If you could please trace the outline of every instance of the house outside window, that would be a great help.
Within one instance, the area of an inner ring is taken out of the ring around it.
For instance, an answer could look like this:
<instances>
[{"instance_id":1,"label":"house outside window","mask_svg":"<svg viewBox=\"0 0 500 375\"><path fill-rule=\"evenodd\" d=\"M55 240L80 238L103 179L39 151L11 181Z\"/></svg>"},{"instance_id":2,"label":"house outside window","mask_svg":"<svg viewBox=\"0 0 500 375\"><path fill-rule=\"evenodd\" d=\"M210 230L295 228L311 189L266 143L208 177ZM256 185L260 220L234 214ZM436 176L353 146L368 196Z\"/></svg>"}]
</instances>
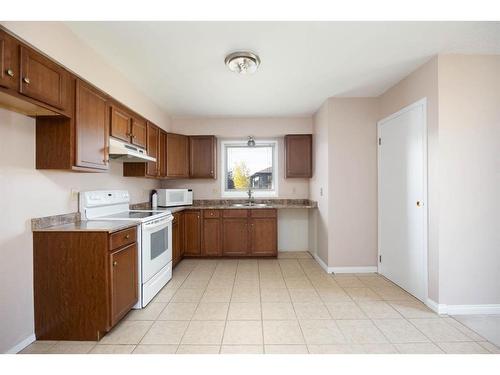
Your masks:
<instances>
[{"instance_id":1,"label":"house outside window","mask_svg":"<svg viewBox=\"0 0 500 375\"><path fill-rule=\"evenodd\" d=\"M255 147L249 147L246 140L236 141L221 141L222 161L222 171L224 171L221 190L223 197L231 197L238 198L247 197L248 190L251 189L254 197L276 197L278 194L277 171L278 167L277 156L278 143L274 140L268 141L256 141Z\"/></svg>"}]
</instances>

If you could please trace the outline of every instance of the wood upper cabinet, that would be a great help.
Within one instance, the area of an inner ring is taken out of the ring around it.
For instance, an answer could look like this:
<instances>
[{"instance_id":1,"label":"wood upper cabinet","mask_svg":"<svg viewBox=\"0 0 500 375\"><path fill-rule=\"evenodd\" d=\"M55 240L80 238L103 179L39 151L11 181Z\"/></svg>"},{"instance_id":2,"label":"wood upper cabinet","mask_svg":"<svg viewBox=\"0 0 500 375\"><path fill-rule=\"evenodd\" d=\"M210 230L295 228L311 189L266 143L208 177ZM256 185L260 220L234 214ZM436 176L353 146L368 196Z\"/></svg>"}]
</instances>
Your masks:
<instances>
[{"instance_id":1,"label":"wood upper cabinet","mask_svg":"<svg viewBox=\"0 0 500 375\"><path fill-rule=\"evenodd\" d=\"M285 135L285 178L311 178L313 173L312 148L312 134L302 134L298 135Z\"/></svg>"},{"instance_id":2,"label":"wood upper cabinet","mask_svg":"<svg viewBox=\"0 0 500 375\"><path fill-rule=\"evenodd\" d=\"M137 248L137 244L134 243L110 253L110 271L111 303L111 325L114 326L134 305L137 301L138 295Z\"/></svg>"},{"instance_id":3,"label":"wood upper cabinet","mask_svg":"<svg viewBox=\"0 0 500 375\"><path fill-rule=\"evenodd\" d=\"M203 210L202 237L202 244L201 248L203 256L218 256L222 255L222 250L221 231L222 227L221 220L219 217L219 210Z\"/></svg>"},{"instance_id":4,"label":"wood upper cabinet","mask_svg":"<svg viewBox=\"0 0 500 375\"><path fill-rule=\"evenodd\" d=\"M189 136L189 178L209 178L216 179L216 167L217 163L216 159L217 149L217 141L215 136Z\"/></svg>"},{"instance_id":5,"label":"wood upper cabinet","mask_svg":"<svg viewBox=\"0 0 500 375\"><path fill-rule=\"evenodd\" d=\"M131 114L116 105L111 105L110 128L110 135L121 140L125 142L130 142L131 138L131 130L132 122L133 118Z\"/></svg>"},{"instance_id":6,"label":"wood upper cabinet","mask_svg":"<svg viewBox=\"0 0 500 375\"><path fill-rule=\"evenodd\" d=\"M19 43L12 37L2 30L0 30L0 86L17 90L19 83Z\"/></svg>"},{"instance_id":7,"label":"wood upper cabinet","mask_svg":"<svg viewBox=\"0 0 500 375\"><path fill-rule=\"evenodd\" d=\"M130 142L135 145L143 148L147 148L147 124L145 120L137 118L132 118L132 124L130 136Z\"/></svg>"},{"instance_id":8,"label":"wood upper cabinet","mask_svg":"<svg viewBox=\"0 0 500 375\"><path fill-rule=\"evenodd\" d=\"M197 256L201 255L201 212L198 210L189 210L184 212L183 213L184 235L184 255L189 256Z\"/></svg>"},{"instance_id":9,"label":"wood upper cabinet","mask_svg":"<svg viewBox=\"0 0 500 375\"><path fill-rule=\"evenodd\" d=\"M167 133L166 154L166 178L189 178L189 145L187 136L173 133Z\"/></svg>"},{"instance_id":10,"label":"wood upper cabinet","mask_svg":"<svg viewBox=\"0 0 500 375\"><path fill-rule=\"evenodd\" d=\"M76 143L75 166L102 169L108 169L108 112L107 99L105 95L89 85L78 79L77 78L76 83L75 127Z\"/></svg>"},{"instance_id":11,"label":"wood upper cabinet","mask_svg":"<svg viewBox=\"0 0 500 375\"><path fill-rule=\"evenodd\" d=\"M277 256L277 223L276 210L269 210L252 210L250 220L249 218L250 228L250 253L254 256Z\"/></svg>"},{"instance_id":12,"label":"wood upper cabinet","mask_svg":"<svg viewBox=\"0 0 500 375\"><path fill-rule=\"evenodd\" d=\"M23 46L20 47L20 74L21 80L19 93L59 109L65 109L68 104L69 95L68 88L69 74L64 68L33 50Z\"/></svg>"},{"instance_id":13,"label":"wood upper cabinet","mask_svg":"<svg viewBox=\"0 0 500 375\"><path fill-rule=\"evenodd\" d=\"M167 177L167 152L166 148L167 144L167 133L164 131L160 129L160 136L159 143L158 158L157 163L158 161L159 177L163 178Z\"/></svg>"},{"instance_id":14,"label":"wood upper cabinet","mask_svg":"<svg viewBox=\"0 0 500 375\"><path fill-rule=\"evenodd\" d=\"M147 162L147 169L146 174L151 177L157 177L159 173L158 167L159 149L160 132L158 127L153 124L148 122L147 125L147 148L146 146L148 156L155 158L158 161L154 162Z\"/></svg>"}]
</instances>

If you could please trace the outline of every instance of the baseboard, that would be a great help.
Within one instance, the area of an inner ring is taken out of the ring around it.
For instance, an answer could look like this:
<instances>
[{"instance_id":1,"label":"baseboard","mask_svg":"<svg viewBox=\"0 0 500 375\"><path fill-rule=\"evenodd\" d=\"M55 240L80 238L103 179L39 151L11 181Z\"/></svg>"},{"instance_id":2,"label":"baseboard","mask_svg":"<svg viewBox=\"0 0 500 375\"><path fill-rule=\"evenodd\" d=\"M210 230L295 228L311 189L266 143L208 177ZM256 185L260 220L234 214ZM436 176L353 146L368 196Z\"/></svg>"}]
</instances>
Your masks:
<instances>
[{"instance_id":1,"label":"baseboard","mask_svg":"<svg viewBox=\"0 0 500 375\"><path fill-rule=\"evenodd\" d=\"M483 315L500 314L500 304L494 304L472 305L453 305L439 304L432 300L428 299L426 305L434 311L439 314L456 315Z\"/></svg>"},{"instance_id":2,"label":"baseboard","mask_svg":"<svg viewBox=\"0 0 500 375\"><path fill-rule=\"evenodd\" d=\"M378 270L377 266L364 266L360 267L330 267L331 272L339 274L346 273L376 273Z\"/></svg>"},{"instance_id":3,"label":"baseboard","mask_svg":"<svg viewBox=\"0 0 500 375\"><path fill-rule=\"evenodd\" d=\"M19 352L35 341L36 341L36 339L35 334L32 334L26 338L5 352L5 354L15 354Z\"/></svg>"},{"instance_id":4,"label":"baseboard","mask_svg":"<svg viewBox=\"0 0 500 375\"><path fill-rule=\"evenodd\" d=\"M332 273L334 271L331 271L324 261L316 254L312 254L314 258L323 269L324 271L328 273Z\"/></svg>"}]
</instances>

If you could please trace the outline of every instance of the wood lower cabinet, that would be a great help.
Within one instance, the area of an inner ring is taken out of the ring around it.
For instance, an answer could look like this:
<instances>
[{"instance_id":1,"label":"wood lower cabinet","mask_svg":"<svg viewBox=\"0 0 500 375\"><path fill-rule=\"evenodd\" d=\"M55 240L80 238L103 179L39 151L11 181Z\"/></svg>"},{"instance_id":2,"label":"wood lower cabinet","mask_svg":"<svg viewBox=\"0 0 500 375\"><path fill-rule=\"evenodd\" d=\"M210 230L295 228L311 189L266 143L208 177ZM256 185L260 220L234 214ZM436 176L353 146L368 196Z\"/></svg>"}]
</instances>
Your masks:
<instances>
[{"instance_id":1,"label":"wood lower cabinet","mask_svg":"<svg viewBox=\"0 0 500 375\"><path fill-rule=\"evenodd\" d=\"M108 169L108 142L109 138L108 131L108 108L106 96L102 93L80 80L76 80L76 87L75 124L76 146L75 165L81 167L85 167L101 169Z\"/></svg>"},{"instance_id":2,"label":"wood lower cabinet","mask_svg":"<svg viewBox=\"0 0 500 375\"><path fill-rule=\"evenodd\" d=\"M19 83L19 55L18 51L19 47L19 43L12 37L2 30L0 30L0 86L17 90Z\"/></svg>"},{"instance_id":3,"label":"wood lower cabinet","mask_svg":"<svg viewBox=\"0 0 500 375\"><path fill-rule=\"evenodd\" d=\"M203 210L202 213L203 214L201 248L201 255L206 256L218 256L222 255L222 243L221 239L222 225L219 210Z\"/></svg>"},{"instance_id":4,"label":"wood lower cabinet","mask_svg":"<svg viewBox=\"0 0 500 375\"><path fill-rule=\"evenodd\" d=\"M312 134L298 134L294 135L285 135L285 178L311 178L313 173L312 152Z\"/></svg>"},{"instance_id":5,"label":"wood lower cabinet","mask_svg":"<svg viewBox=\"0 0 500 375\"><path fill-rule=\"evenodd\" d=\"M200 135L196 136L189 136L189 178L209 178L216 179L216 167L217 163L216 159L217 147L217 141L215 136L205 135Z\"/></svg>"},{"instance_id":6,"label":"wood lower cabinet","mask_svg":"<svg viewBox=\"0 0 500 375\"><path fill-rule=\"evenodd\" d=\"M198 210L188 210L183 212L184 236L184 256L201 256L201 212Z\"/></svg>"},{"instance_id":7,"label":"wood lower cabinet","mask_svg":"<svg viewBox=\"0 0 500 375\"><path fill-rule=\"evenodd\" d=\"M167 133L166 152L166 178L189 178L189 148L188 137L184 135L171 133Z\"/></svg>"},{"instance_id":8,"label":"wood lower cabinet","mask_svg":"<svg viewBox=\"0 0 500 375\"><path fill-rule=\"evenodd\" d=\"M223 218L223 255L228 256L244 256L248 254L249 234L247 218L231 218Z\"/></svg>"},{"instance_id":9,"label":"wood lower cabinet","mask_svg":"<svg viewBox=\"0 0 500 375\"><path fill-rule=\"evenodd\" d=\"M138 300L138 284L137 261L137 244L134 243L112 252L109 259L110 269L111 303L111 325L113 326L128 313Z\"/></svg>"},{"instance_id":10,"label":"wood lower cabinet","mask_svg":"<svg viewBox=\"0 0 500 375\"><path fill-rule=\"evenodd\" d=\"M87 230L33 232L34 296L35 334L38 340L100 340L130 309L137 301L138 284L137 259L136 226L113 233L85 231Z\"/></svg>"},{"instance_id":11,"label":"wood lower cabinet","mask_svg":"<svg viewBox=\"0 0 500 375\"><path fill-rule=\"evenodd\" d=\"M24 95L59 109L65 109L69 101L68 82L70 78L69 74L64 68L28 47L20 46L20 93Z\"/></svg>"},{"instance_id":12,"label":"wood lower cabinet","mask_svg":"<svg viewBox=\"0 0 500 375\"><path fill-rule=\"evenodd\" d=\"M251 210L249 222L250 226L250 254L254 256L272 256L277 255L277 223L276 210L266 210Z\"/></svg>"}]
</instances>

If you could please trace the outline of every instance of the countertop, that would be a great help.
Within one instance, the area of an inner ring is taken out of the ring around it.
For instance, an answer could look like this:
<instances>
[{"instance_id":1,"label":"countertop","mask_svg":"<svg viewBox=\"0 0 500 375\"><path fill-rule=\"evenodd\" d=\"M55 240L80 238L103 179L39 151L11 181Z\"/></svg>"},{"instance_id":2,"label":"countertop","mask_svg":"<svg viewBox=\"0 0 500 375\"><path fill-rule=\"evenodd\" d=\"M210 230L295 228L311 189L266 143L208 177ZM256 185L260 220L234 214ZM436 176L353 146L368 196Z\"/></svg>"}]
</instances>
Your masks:
<instances>
[{"instance_id":1,"label":"countertop","mask_svg":"<svg viewBox=\"0 0 500 375\"><path fill-rule=\"evenodd\" d=\"M138 225L138 223L127 221L119 221L121 220L111 221L106 220L100 221L84 221L86 220L76 222L57 225L41 228L33 229L33 232L81 232L85 231L92 232L105 232L112 233L124 229L133 227Z\"/></svg>"},{"instance_id":2,"label":"countertop","mask_svg":"<svg viewBox=\"0 0 500 375\"><path fill-rule=\"evenodd\" d=\"M204 200L194 201L192 206L164 207L157 207L156 210L167 210L173 213L185 210L221 209L312 209L317 208L317 202L306 200L282 199L277 199L275 200L256 200L255 203L263 203L267 205L263 206L234 206L234 204L238 204L245 203L245 200Z\"/></svg>"}]
</instances>

